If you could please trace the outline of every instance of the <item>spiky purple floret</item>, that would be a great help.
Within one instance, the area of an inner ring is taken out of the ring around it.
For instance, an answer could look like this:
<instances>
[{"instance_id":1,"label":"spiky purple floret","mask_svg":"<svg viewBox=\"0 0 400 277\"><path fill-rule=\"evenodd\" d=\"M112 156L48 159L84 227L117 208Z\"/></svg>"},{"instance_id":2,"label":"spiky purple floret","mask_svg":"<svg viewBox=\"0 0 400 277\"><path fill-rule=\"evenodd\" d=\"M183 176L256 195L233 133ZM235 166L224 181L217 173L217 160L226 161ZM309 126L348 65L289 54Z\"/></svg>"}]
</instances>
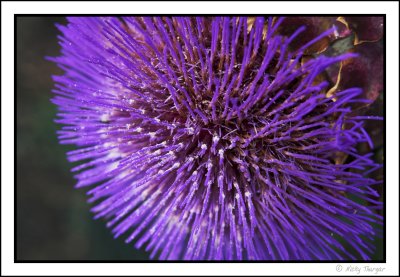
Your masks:
<instances>
[{"instance_id":1,"label":"spiky purple floret","mask_svg":"<svg viewBox=\"0 0 400 277\"><path fill-rule=\"evenodd\" d=\"M55 76L56 86L53 102L59 106L57 122L65 126L58 132L61 143L78 145L79 149L67 153L71 162L82 161L81 165L75 167L77 187L94 186L88 193L96 204L93 210L97 218L106 218L116 237L128 233L127 242L136 241L136 247L143 247L161 259L202 259L222 260L229 259L294 260L368 259L373 250L371 241L376 235L371 223L382 223L377 211L382 207L372 186L380 182L366 177L366 172L380 168L368 155L357 154L356 145L361 142L372 143L363 127L365 118L352 115L351 103L366 101L358 98L362 90L353 88L327 96L328 83L317 78L328 67L354 55L348 54L337 57L318 56L307 60L303 58L303 51L313 43L330 34L330 29L292 54L287 49L291 40L302 32L303 26L290 37L282 37L275 32L282 19L258 18L251 23L246 17L198 18L183 17L105 18L88 18L72 17L67 26L59 26L62 57L52 58L66 73L62 76ZM350 250L344 248L340 239L345 240L360 256L353 256ZM336 162L344 155L350 156L347 163ZM369 206L358 204L354 198L370 202Z\"/></svg>"}]
</instances>

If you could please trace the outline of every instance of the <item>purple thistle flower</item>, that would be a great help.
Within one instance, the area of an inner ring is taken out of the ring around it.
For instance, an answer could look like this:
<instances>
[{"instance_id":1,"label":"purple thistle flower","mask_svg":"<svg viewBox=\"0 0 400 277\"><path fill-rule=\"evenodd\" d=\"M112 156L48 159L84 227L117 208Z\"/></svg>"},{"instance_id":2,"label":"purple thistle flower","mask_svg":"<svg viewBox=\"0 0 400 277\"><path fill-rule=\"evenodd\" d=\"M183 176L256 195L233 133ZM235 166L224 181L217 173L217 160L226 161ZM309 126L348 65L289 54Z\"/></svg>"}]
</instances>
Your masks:
<instances>
[{"instance_id":1,"label":"purple thistle flower","mask_svg":"<svg viewBox=\"0 0 400 277\"><path fill-rule=\"evenodd\" d=\"M314 43L332 34L334 29L328 30L294 51L287 46L306 28L300 27L290 36L278 35L277 29L284 18L256 18L252 23L245 17L200 18L182 17L127 17L121 18L71 17L68 26L59 26L62 55L53 59L65 72L64 76L54 76L56 84L53 101L59 108L57 123L64 125L58 133L61 144L76 144L79 149L68 153L68 161L82 163L72 169L78 181L76 187L94 186L88 193L96 218L106 218L115 238L127 233L126 243L135 241L135 247L143 247L158 259L241 260L318 260L369 259L374 250L372 244L375 234L373 223L381 224L382 218L377 212L383 207L373 187L381 183L366 176L381 166L372 160L372 153L363 155L357 152L356 145L363 142L373 145L363 126L365 120L378 118L356 115L352 110L353 103L367 103L360 97L361 89L353 88L328 94L329 82L320 79L327 67L356 56L349 53L334 57L320 56L304 58L304 51ZM354 199L367 201L370 205L363 205ZM344 163L339 161L342 156L348 157Z\"/></svg>"}]
</instances>

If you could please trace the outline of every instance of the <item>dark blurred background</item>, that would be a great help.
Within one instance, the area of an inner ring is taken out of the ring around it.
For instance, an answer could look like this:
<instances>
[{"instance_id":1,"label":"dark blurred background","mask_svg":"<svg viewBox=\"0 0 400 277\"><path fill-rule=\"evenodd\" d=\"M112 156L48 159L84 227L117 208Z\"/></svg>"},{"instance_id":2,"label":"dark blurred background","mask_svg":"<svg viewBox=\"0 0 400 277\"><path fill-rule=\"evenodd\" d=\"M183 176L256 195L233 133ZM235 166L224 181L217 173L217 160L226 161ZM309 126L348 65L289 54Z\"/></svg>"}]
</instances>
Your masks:
<instances>
[{"instance_id":1,"label":"dark blurred background","mask_svg":"<svg viewBox=\"0 0 400 277\"><path fill-rule=\"evenodd\" d=\"M126 245L122 238L114 240L103 220L93 220L89 204L86 203L85 190L73 189L75 182L70 171L71 165L66 160L65 154L71 147L58 144L56 134L58 127L53 121L56 114L56 107L50 101L53 84L50 76L62 74L55 64L45 60L45 56L58 56L60 48L57 42L58 31L54 23L66 24L65 18L59 17L17 17L17 95L16 99L17 107L17 205L16 260L148 260L148 253L135 249L132 244Z\"/></svg>"},{"instance_id":2,"label":"dark blurred background","mask_svg":"<svg viewBox=\"0 0 400 277\"><path fill-rule=\"evenodd\" d=\"M29 260L148 260L147 252L135 249L132 244L126 245L122 238L114 240L104 221L92 219L92 215L89 211L90 205L86 203L85 189L77 190L73 188L75 184L73 174L69 171L72 166L67 162L65 153L74 147L57 144L56 131L59 127L53 122L56 115L56 107L50 101L53 83L50 75L59 75L63 72L54 64L45 60L45 56L58 56L60 48L57 43L58 32L54 23L66 24L65 18L59 17L17 17L17 154L17 204L16 257L18 261ZM377 159L381 160L383 156L382 124L380 128L370 126L373 131L371 134L377 147ZM371 258L375 260L381 260L383 256L383 239L377 239L375 243L377 250ZM374 115L382 115L383 109L383 93L372 107Z\"/></svg>"}]
</instances>

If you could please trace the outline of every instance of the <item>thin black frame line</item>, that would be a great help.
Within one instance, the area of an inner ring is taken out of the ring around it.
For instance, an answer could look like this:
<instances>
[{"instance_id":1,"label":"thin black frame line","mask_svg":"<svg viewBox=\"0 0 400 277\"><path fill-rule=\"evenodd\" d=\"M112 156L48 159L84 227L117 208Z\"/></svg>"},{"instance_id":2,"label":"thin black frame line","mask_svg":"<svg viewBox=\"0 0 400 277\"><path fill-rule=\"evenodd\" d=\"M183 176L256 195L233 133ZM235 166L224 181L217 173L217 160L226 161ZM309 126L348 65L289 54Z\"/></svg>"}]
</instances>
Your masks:
<instances>
[{"instance_id":1,"label":"thin black frame line","mask_svg":"<svg viewBox=\"0 0 400 277\"><path fill-rule=\"evenodd\" d=\"M386 26L386 14L365 14L361 15L353 14L360 17L372 16L383 16L384 24L382 40L383 46L383 123L383 200L384 204L383 215L383 260L371 260L367 261L359 260L354 261L334 260L325 261L323 260L286 260L260 260L256 261L240 260L229 261L225 260L217 261L208 261L204 260L200 261L172 260L165 261L165 260L86 260L40 260L18 259L17 254L17 182L17 160L14 158L14 235L14 263L211 263L209 264L218 263L358 263L386 263L386 174L386 114ZM17 81L17 17L63 17L69 15L61 14L14 14L14 95L16 95ZM14 107L14 157L17 157L17 111L16 98L15 96ZM308 15L302 14L288 14L287 16L293 17L298 16L340 16L349 14L312 14ZM133 16L144 15L142 14L100 14L103 16L120 16L122 15ZM222 14L222 16L246 16L241 14ZM212 16L218 14L208 14L202 15L194 14L197 16ZM248 14L252 16L256 15L267 16L271 16L264 14ZM177 16L191 16L193 15L179 14ZM148 16L160 16L157 14L152 14ZM163 14L162 16L174 16L169 14L167 15ZM97 16L90 14L86 16ZM275 14L270 14L274 16L280 16Z\"/></svg>"},{"instance_id":2,"label":"thin black frame line","mask_svg":"<svg viewBox=\"0 0 400 277\"><path fill-rule=\"evenodd\" d=\"M17 253L17 197L17 161L16 156L17 158L17 146L18 148L17 139L17 121L18 123L17 116L18 116L17 111L17 84L17 46L17 17L19 16L14 15L14 243L14 262L18 262Z\"/></svg>"},{"instance_id":3,"label":"thin black frame line","mask_svg":"<svg viewBox=\"0 0 400 277\"><path fill-rule=\"evenodd\" d=\"M182 1L153 1L132 1L134 2L138 2L161 3L173 3L180 4L183 2L188 3L193 2L197 2L201 3L206 2L206 3L211 2L209 3L222 2L237 2L245 4L250 3L267 2L264 0L252 0L248 1L244 0L204 0ZM62 0L60 1L33 1L37 3L54 2L79 2L83 3L98 2L103 2L116 3L133 2L129 0L122 0L112 1L108 0L86 1L74 0L68 1ZM273 2L292 3L313 3L317 2L321 3L326 2L334 2L332 3L341 2L348 2L348 0L328 0L330 1L312 0L304 1L298 0L279 0ZM376 0L352 0L352 2L374 2L378 3L382 2L386 3L387 2L391 3L392 2L399 2L394 0L393 1L387 0L378 1ZM5 2L31 2L29 1L20 1L2 1Z\"/></svg>"},{"instance_id":4,"label":"thin black frame line","mask_svg":"<svg viewBox=\"0 0 400 277\"><path fill-rule=\"evenodd\" d=\"M317 261L309 260L311 261L299 260L290 260L286 261L282 260L242 260L244 261L234 260L229 261L227 260L214 260L210 261L202 260L197 261L181 260L112 260L108 259L100 260L73 260L75 259L67 260L39 260L27 259L25 260L17 260L13 262L18 263L34 263L32 264L41 263L93 263L91 264L100 263L163 263L175 263L204 264L216 264L214 263L231 264L244 263L249 264L272 263L276 264L283 263L281 264L300 263L304 263L341 264L368 264L372 263L381 264L386 263L386 261L378 260L363 261L361 260L351 261L335 260L323 261L315 260Z\"/></svg>"},{"instance_id":5,"label":"thin black frame line","mask_svg":"<svg viewBox=\"0 0 400 277\"><path fill-rule=\"evenodd\" d=\"M186 13L178 14L180 13L172 14L174 13L168 14L149 14L141 13L137 14L133 13L108 14L81 14L77 13L75 14L14 14L14 16L21 17L80 17L82 16L87 17L108 16L112 17L113 16L165 16L197 16L201 17L210 16L275 16L296 17L300 16L309 17L313 16L326 17L344 16L365 17L382 17L380 16L386 17L386 14L365 14L343 13L339 14L335 13L329 14L325 13L321 14L295 14L273 13L269 14L255 13L247 13L239 14L235 13L231 14L220 14L216 13L204 14L198 14Z\"/></svg>"},{"instance_id":6,"label":"thin black frame line","mask_svg":"<svg viewBox=\"0 0 400 277\"><path fill-rule=\"evenodd\" d=\"M387 206L386 201L386 187L387 183L386 172L387 168L386 167L386 120L387 116L386 103L386 95L387 91L386 88L386 26L387 28L386 21L386 15L383 18L384 29L383 27L383 38L382 43L383 47L383 203L384 207L383 212L383 235L384 233L383 242L383 258L386 262L386 244L387 240L386 223L386 210Z\"/></svg>"}]
</instances>

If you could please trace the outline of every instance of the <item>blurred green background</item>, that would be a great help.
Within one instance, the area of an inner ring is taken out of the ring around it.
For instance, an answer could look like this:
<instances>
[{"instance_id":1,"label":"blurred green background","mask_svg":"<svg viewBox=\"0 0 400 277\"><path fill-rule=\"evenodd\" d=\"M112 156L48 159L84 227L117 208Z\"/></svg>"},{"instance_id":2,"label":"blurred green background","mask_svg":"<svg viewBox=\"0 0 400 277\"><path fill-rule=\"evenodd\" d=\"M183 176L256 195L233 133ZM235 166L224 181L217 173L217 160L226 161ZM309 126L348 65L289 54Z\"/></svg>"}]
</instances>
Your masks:
<instances>
[{"instance_id":1,"label":"blurred green background","mask_svg":"<svg viewBox=\"0 0 400 277\"><path fill-rule=\"evenodd\" d=\"M85 190L74 189L75 181L69 171L72 165L67 162L65 153L73 147L58 145L56 131L59 127L53 121L56 114L56 107L50 101L53 86L51 75L63 73L55 64L45 60L45 56L58 56L60 48L57 42L57 37L59 33L54 24L57 23L66 24L65 18L57 17L17 17L17 147L17 225L16 240L17 260L148 260L148 253L135 249L132 244L126 245L121 237L115 241L102 220L93 221L90 206L86 202Z\"/></svg>"},{"instance_id":2,"label":"blurred green background","mask_svg":"<svg viewBox=\"0 0 400 277\"><path fill-rule=\"evenodd\" d=\"M58 23L65 24L66 20L62 17L25 17L17 17L17 173L17 226L16 257L18 261L29 260L148 260L148 253L135 249L132 244L126 245L122 238L114 240L104 221L92 219L92 215L89 211L90 205L86 203L85 189L77 190L73 188L75 184L73 174L69 171L72 166L67 162L65 153L74 147L57 144L56 131L59 127L53 121L56 115L56 107L50 101L53 84L51 76L62 74L61 70L54 64L45 60L45 56L58 56L60 48L57 42L57 37L59 33L54 24ZM383 239L376 239L376 252L372 259L379 260L383 257ZM374 114L381 115L383 108L383 93L380 99L373 106ZM382 132L373 135L374 142L377 142L376 137L382 142ZM382 143L376 143L378 151L382 151ZM372 130L380 131L375 125ZM383 157L381 152L378 156Z\"/></svg>"}]
</instances>

